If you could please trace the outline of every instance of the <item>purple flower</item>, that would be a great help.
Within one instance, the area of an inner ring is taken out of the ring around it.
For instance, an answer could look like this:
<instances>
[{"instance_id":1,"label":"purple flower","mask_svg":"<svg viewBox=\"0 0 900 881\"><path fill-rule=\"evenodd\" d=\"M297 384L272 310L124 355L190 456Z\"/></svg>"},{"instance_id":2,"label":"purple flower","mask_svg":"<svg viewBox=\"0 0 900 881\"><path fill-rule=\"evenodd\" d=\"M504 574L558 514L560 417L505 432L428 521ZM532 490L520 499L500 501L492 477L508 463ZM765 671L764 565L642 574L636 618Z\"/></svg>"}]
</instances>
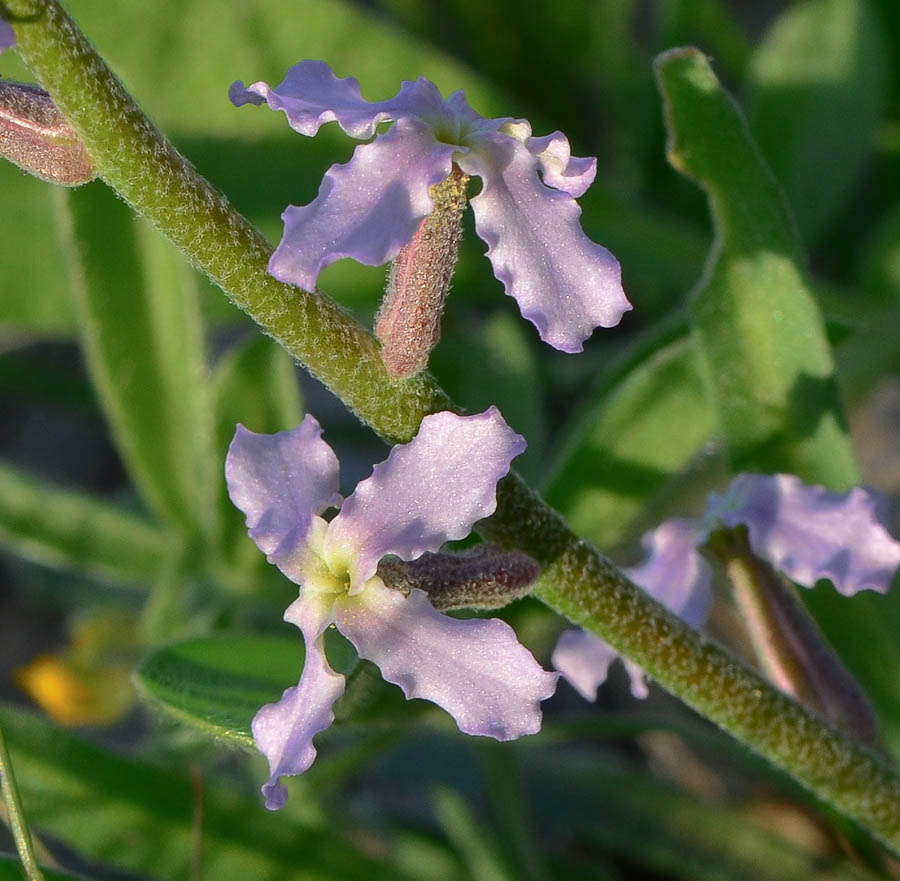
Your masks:
<instances>
[{"instance_id":1,"label":"purple flower","mask_svg":"<svg viewBox=\"0 0 900 881\"><path fill-rule=\"evenodd\" d=\"M307 654L299 685L287 689L279 702L262 707L253 719L253 737L269 762L271 777L262 789L269 809L282 807L288 793L279 778L304 773L317 755L312 738L334 721L332 706L344 691L344 678L329 667L324 651L323 631L332 623L354 644L360 656L378 664L385 679L400 686L408 698L425 697L449 711L463 732L508 740L539 731L541 720L540 702L554 693L557 675L543 671L506 623L495 619L458 620L436 612L423 592L414 588L408 596L387 587L375 573L381 558L390 554L408 561L468 534L475 522L496 510L496 483L508 473L510 462L526 445L494 408L470 418L444 412L425 417L413 442L395 448L352 493L329 523L319 515L340 503L337 458L322 438L319 424L309 414L296 429L272 435L255 434L239 425L226 460L226 477L232 501L246 514L249 533L268 559L302 589L283 617L302 631Z\"/></svg>"},{"instance_id":2,"label":"purple flower","mask_svg":"<svg viewBox=\"0 0 900 881\"><path fill-rule=\"evenodd\" d=\"M829 579L840 593L849 596L864 588L886 593L900 562L900 544L890 536L878 518L876 496L861 487L845 493L830 492L823 487L807 485L794 475L740 474L732 482L725 496L711 492L705 516L694 520L672 519L643 537L647 557L640 566L625 571L632 580L695 628L705 623L711 599L709 565L698 550L716 528L746 526L752 552L800 585L812 588L819 579ZM600 638L584 631L567 631L562 634L553 655L553 665L587 699L593 701L617 652ZM642 670L626 660L635 697L646 696Z\"/></svg>"},{"instance_id":3,"label":"purple flower","mask_svg":"<svg viewBox=\"0 0 900 881\"><path fill-rule=\"evenodd\" d=\"M306 207L289 206L284 213L285 233L268 266L274 277L312 291L321 269L341 258L350 257L366 265L382 265L395 257L434 208L428 188L447 179L455 164L466 174L482 177L482 191L472 200L477 232L486 243L495 274L546 343L566 352L581 352L583 342L597 326L613 327L631 307L621 289L619 264L606 249L585 237L579 222L581 210L575 200L589 187L597 170L594 158L572 158L568 141L559 131L542 138L532 137L529 122L510 118L483 118L469 107L461 90L444 100L435 85L426 79L403 83L395 98L377 103L363 100L356 78L338 79L324 61L302 61L289 70L283 82L273 90L261 81L246 87L238 80L228 92L234 105L267 103L270 108L284 112L293 130L312 137L323 123L334 121L351 137L370 140L381 122L392 120L393 127L356 149L350 163L332 166L325 174L316 199Z\"/></svg>"},{"instance_id":4,"label":"purple flower","mask_svg":"<svg viewBox=\"0 0 900 881\"><path fill-rule=\"evenodd\" d=\"M15 45L16 40L14 32L11 25L0 17L0 52Z\"/></svg>"}]
</instances>

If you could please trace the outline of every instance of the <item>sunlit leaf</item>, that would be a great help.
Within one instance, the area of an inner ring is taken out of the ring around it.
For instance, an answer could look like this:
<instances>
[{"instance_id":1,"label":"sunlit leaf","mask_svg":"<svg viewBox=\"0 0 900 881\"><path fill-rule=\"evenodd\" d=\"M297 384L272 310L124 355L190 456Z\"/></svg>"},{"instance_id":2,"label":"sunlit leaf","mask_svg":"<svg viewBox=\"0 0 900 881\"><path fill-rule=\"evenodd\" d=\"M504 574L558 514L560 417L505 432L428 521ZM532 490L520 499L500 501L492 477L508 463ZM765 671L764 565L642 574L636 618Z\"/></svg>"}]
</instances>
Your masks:
<instances>
[{"instance_id":1,"label":"sunlit leaf","mask_svg":"<svg viewBox=\"0 0 900 881\"><path fill-rule=\"evenodd\" d=\"M757 142L784 189L801 230L811 242L828 229L848 197L871 150L875 129L886 102L886 52L880 25L867 0L806 0L791 5L779 16L756 49L749 66L747 115Z\"/></svg>"},{"instance_id":2,"label":"sunlit leaf","mask_svg":"<svg viewBox=\"0 0 900 881\"><path fill-rule=\"evenodd\" d=\"M61 231L87 364L123 460L148 507L161 518L191 535L216 535L216 497L218 462L215 455L211 407L204 355L203 323L199 310L194 274L182 257L145 224L134 219L128 207L100 182L76 190L57 192Z\"/></svg>"}]
</instances>

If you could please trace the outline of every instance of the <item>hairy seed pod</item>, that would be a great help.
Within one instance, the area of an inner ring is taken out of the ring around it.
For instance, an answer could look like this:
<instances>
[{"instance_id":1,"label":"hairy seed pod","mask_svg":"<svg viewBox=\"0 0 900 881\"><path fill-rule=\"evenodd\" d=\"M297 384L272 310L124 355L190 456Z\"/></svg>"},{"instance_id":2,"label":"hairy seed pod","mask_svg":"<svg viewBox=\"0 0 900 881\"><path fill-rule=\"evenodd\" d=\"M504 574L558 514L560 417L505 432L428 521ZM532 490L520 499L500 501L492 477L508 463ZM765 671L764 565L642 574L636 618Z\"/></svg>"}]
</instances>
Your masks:
<instances>
[{"instance_id":1,"label":"hairy seed pod","mask_svg":"<svg viewBox=\"0 0 900 881\"><path fill-rule=\"evenodd\" d=\"M492 544L484 544L468 552L456 553L426 553L414 561L406 562L393 557L382 560L378 568L378 574L386 585L407 595L415 587L427 593L433 606L440 611L462 608L483 609L498 609L528 594L540 573L539 565L529 556L519 551L504 551Z\"/></svg>"},{"instance_id":2,"label":"hairy seed pod","mask_svg":"<svg viewBox=\"0 0 900 881\"><path fill-rule=\"evenodd\" d=\"M466 203L466 190L469 178L455 164L449 177L429 190L435 207L432 213L423 220L411 241L403 247L391 264L384 298L375 322L375 333L382 345L381 355L386 368L391 375L398 378L413 376L425 368L431 351L439 340L441 316L456 262L461 231L461 216Z\"/></svg>"},{"instance_id":3,"label":"hairy seed pod","mask_svg":"<svg viewBox=\"0 0 900 881\"><path fill-rule=\"evenodd\" d=\"M92 180L96 174L93 164L77 135L55 105L48 93L36 85L0 80L0 155L10 160L26 171L48 182L69 186L77 186Z\"/></svg>"}]
</instances>

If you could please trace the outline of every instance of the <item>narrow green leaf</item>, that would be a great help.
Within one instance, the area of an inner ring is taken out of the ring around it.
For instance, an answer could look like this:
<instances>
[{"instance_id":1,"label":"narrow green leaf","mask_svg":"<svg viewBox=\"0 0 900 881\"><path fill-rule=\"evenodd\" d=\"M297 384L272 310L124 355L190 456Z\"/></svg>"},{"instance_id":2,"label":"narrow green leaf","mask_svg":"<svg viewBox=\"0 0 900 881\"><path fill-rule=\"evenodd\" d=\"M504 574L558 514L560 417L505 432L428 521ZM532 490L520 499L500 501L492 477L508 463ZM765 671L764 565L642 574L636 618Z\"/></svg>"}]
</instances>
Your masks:
<instances>
[{"instance_id":1,"label":"narrow green leaf","mask_svg":"<svg viewBox=\"0 0 900 881\"><path fill-rule=\"evenodd\" d=\"M16 554L37 563L125 585L139 584L146 585L155 580L166 559L178 550L178 541L143 518L83 494L54 487L11 467L0 464L0 544Z\"/></svg>"},{"instance_id":2,"label":"narrow green leaf","mask_svg":"<svg viewBox=\"0 0 900 881\"><path fill-rule=\"evenodd\" d=\"M211 536L216 534L216 461L204 355L203 330L193 273L181 256L143 223L135 220L128 208L103 185L98 182L73 191L58 191L57 198L61 229L88 367L126 466L151 511L188 534Z\"/></svg>"},{"instance_id":3,"label":"narrow green leaf","mask_svg":"<svg viewBox=\"0 0 900 881\"><path fill-rule=\"evenodd\" d=\"M155 650L143 662L135 675L135 681L144 695L169 714L211 735L243 747L254 748L250 724L255 713L265 704L278 700L285 688L296 683L303 667L304 651L302 639L248 636L188 640Z\"/></svg>"},{"instance_id":4,"label":"narrow green leaf","mask_svg":"<svg viewBox=\"0 0 900 881\"><path fill-rule=\"evenodd\" d=\"M664 100L669 163L702 187L707 194L717 238L702 278L693 295L691 315L702 360L722 434L735 470L791 471L808 480L842 489L857 482L859 477L840 408L823 321L805 277L799 243L780 190L753 143L737 106L721 87L704 55L694 48L669 51L659 57L654 68Z\"/></svg>"},{"instance_id":5,"label":"narrow green leaf","mask_svg":"<svg viewBox=\"0 0 900 881\"><path fill-rule=\"evenodd\" d=\"M302 420L303 410L295 364L285 350L271 339L255 333L248 341L229 352L217 365L213 377L216 408L216 434L219 495L224 524L222 542L223 557L238 571L243 572L257 565L267 565L265 558L247 535L245 518L229 499L224 478L224 464L226 453L238 423L255 432L272 433L293 428Z\"/></svg>"},{"instance_id":6,"label":"narrow green leaf","mask_svg":"<svg viewBox=\"0 0 900 881\"><path fill-rule=\"evenodd\" d=\"M560 445L561 451L546 491L547 501L564 514L575 531L604 547L614 545L637 515L709 440L716 428L700 377L692 338L682 335L666 341L617 382L598 387Z\"/></svg>"},{"instance_id":7,"label":"narrow green leaf","mask_svg":"<svg viewBox=\"0 0 900 881\"><path fill-rule=\"evenodd\" d=\"M875 130L886 103L886 51L880 28L867 0L805 0L790 6L778 17L754 53L749 66L747 116L759 146L783 186L803 234L812 242L829 229L857 181L872 147Z\"/></svg>"},{"instance_id":8,"label":"narrow green leaf","mask_svg":"<svg viewBox=\"0 0 900 881\"><path fill-rule=\"evenodd\" d=\"M3 706L0 713L18 773L20 788L34 826L62 840L88 860L105 863L163 881L183 881L191 876L195 824L202 820L195 810L198 788L188 775L113 754L78 739L23 711ZM378 881L401 881L396 871L363 856L331 826L315 826L298 818L274 815L265 810L257 793L240 793L203 782L203 824L202 877L225 881L344 881L353 877Z\"/></svg>"},{"instance_id":9,"label":"narrow green leaf","mask_svg":"<svg viewBox=\"0 0 900 881\"><path fill-rule=\"evenodd\" d=\"M261 706L278 700L284 690L298 681L304 662L303 638L289 638L243 635L192 639L166 646L151 653L136 672L135 680L144 695L168 713L209 734L240 746L254 748L250 724L255 713ZM330 665L340 672L347 672L356 659L347 642L329 633L328 648Z\"/></svg>"}]
</instances>

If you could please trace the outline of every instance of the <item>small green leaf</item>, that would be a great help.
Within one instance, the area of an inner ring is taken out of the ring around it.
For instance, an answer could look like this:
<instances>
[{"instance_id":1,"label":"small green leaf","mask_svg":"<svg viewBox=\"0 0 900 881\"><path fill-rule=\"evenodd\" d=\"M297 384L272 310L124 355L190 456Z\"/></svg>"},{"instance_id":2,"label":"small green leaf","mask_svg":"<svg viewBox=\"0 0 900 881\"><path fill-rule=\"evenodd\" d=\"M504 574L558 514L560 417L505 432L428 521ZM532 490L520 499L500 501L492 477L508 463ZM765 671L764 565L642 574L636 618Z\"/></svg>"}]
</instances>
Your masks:
<instances>
[{"instance_id":1,"label":"small green leaf","mask_svg":"<svg viewBox=\"0 0 900 881\"><path fill-rule=\"evenodd\" d=\"M545 494L548 502L564 514L575 531L606 548L616 543L639 513L709 440L715 429L714 418L699 375L695 348L690 337L681 335L672 340L664 338L659 345L616 382L600 384L560 444L561 450Z\"/></svg>"},{"instance_id":2,"label":"small green leaf","mask_svg":"<svg viewBox=\"0 0 900 881\"><path fill-rule=\"evenodd\" d=\"M879 24L866 0L807 0L789 6L776 20L752 57L749 68L747 115L760 148L786 192L803 234L812 242L827 231L847 199L871 151L875 130L886 103L886 51Z\"/></svg>"},{"instance_id":3,"label":"small green leaf","mask_svg":"<svg viewBox=\"0 0 900 881\"><path fill-rule=\"evenodd\" d=\"M254 748L250 725L253 717L262 705L279 700L284 689L296 684L304 664L304 644L299 634L295 639L266 636L225 636L187 640L155 650L146 658L136 673L136 681L143 694L171 715L211 735L244 747ZM330 630L327 636L329 662L338 672L349 672L355 661L355 654L346 642Z\"/></svg>"},{"instance_id":4,"label":"small green leaf","mask_svg":"<svg viewBox=\"0 0 900 881\"><path fill-rule=\"evenodd\" d=\"M791 471L808 480L843 489L857 482L859 477L838 399L831 356L821 315L806 280L799 242L778 186L753 143L739 109L720 85L704 55L694 48L666 52L657 59L655 70L664 100L669 162L707 192L717 240L692 300L691 316L702 361L720 427L734 470Z\"/></svg>"},{"instance_id":5,"label":"small green leaf","mask_svg":"<svg viewBox=\"0 0 900 881\"><path fill-rule=\"evenodd\" d=\"M100 182L76 190L56 192L60 223L87 364L121 454L144 501L156 515L190 535L216 535L216 474L220 463L216 460L204 354L203 328L193 273L182 257L143 222L135 220L129 208Z\"/></svg>"},{"instance_id":6,"label":"small green leaf","mask_svg":"<svg viewBox=\"0 0 900 881\"><path fill-rule=\"evenodd\" d=\"M88 860L100 862L163 881L183 881L191 876L192 861L196 858L197 786L188 774L112 754L56 728L33 715L10 707L0 707L0 716L16 768L19 787L34 827L63 841ZM333 826L308 821L295 809L290 817L275 815L265 810L258 794L218 787L210 779L202 782L202 877L222 881L343 881L355 877L378 881L399 881L403 877L383 864L361 855Z\"/></svg>"},{"instance_id":7,"label":"small green leaf","mask_svg":"<svg viewBox=\"0 0 900 881\"><path fill-rule=\"evenodd\" d=\"M83 494L54 487L11 467L0 464L0 543L15 554L43 565L71 571L124 585L147 585L153 582L169 557L178 550L179 542L143 518Z\"/></svg>"}]
</instances>

